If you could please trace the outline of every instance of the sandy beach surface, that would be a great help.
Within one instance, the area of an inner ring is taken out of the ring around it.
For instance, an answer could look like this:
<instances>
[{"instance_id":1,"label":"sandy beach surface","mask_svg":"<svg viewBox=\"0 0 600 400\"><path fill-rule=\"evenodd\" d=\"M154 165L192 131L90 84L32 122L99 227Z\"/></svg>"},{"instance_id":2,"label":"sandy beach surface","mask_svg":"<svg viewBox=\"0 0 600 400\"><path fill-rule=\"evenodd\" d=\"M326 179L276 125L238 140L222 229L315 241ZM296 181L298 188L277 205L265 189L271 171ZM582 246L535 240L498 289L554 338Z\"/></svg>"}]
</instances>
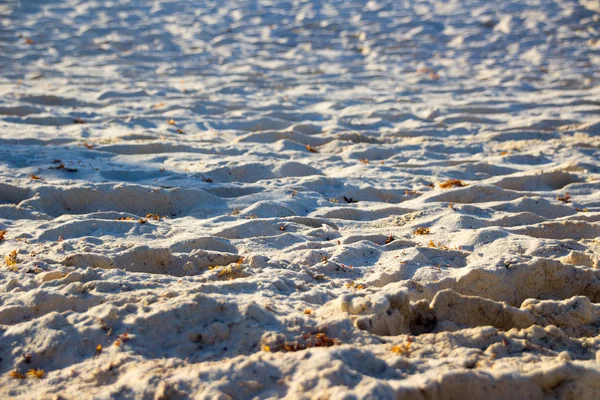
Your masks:
<instances>
[{"instance_id":1,"label":"sandy beach surface","mask_svg":"<svg viewBox=\"0 0 600 400\"><path fill-rule=\"evenodd\" d=\"M161 1L8 0L0 6L0 398L39 399L486 399L600 399L600 6L594 0L443 1L319 0Z\"/></svg>"}]
</instances>

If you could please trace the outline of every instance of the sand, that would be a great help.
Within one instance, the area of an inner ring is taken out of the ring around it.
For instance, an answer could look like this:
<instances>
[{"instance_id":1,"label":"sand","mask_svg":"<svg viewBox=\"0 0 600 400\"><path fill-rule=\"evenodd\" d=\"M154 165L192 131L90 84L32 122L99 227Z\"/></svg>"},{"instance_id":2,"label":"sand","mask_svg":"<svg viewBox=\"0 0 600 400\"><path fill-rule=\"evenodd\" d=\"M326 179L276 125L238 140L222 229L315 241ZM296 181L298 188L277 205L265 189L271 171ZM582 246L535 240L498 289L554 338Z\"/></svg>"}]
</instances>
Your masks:
<instances>
[{"instance_id":1,"label":"sand","mask_svg":"<svg viewBox=\"0 0 600 400\"><path fill-rule=\"evenodd\" d=\"M56 399L487 399L600 399L600 9L595 1L546 0L492 1L314 1L45 1L8 1L0 5L0 227L0 245L0 397Z\"/></svg>"}]
</instances>

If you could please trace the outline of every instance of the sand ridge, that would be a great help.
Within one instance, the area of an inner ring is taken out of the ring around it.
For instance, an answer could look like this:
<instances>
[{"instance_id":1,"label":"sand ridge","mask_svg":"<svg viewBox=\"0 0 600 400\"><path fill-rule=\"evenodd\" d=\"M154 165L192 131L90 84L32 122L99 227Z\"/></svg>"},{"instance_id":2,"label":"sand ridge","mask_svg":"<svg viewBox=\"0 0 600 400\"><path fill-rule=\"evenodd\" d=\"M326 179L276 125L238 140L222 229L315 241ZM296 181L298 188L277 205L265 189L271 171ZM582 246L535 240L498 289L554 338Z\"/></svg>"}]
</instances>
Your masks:
<instances>
[{"instance_id":1,"label":"sand ridge","mask_svg":"<svg viewBox=\"0 0 600 400\"><path fill-rule=\"evenodd\" d=\"M19 398L80 398L229 399L274 398L456 399L565 398L592 399L600 397L600 152L599 15L590 1L367 1L160 1L45 1L0 4L3 30L0 34L0 206L0 336L0 396Z\"/></svg>"}]
</instances>

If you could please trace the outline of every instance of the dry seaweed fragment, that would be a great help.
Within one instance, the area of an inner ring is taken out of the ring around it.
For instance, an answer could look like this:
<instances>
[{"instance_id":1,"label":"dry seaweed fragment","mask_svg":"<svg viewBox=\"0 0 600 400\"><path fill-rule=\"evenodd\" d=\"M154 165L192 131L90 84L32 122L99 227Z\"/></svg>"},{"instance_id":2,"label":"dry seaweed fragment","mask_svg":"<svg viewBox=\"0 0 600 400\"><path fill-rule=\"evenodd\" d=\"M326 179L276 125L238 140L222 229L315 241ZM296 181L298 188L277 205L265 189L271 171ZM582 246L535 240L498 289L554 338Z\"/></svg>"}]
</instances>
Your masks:
<instances>
[{"instance_id":1,"label":"dry seaweed fragment","mask_svg":"<svg viewBox=\"0 0 600 400\"><path fill-rule=\"evenodd\" d=\"M306 349L306 346L297 342L285 342L283 345L283 349L288 352L295 352L297 351Z\"/></svg>"},{"instance_id":2,"label":"dry seaweed fragment","mask_svg":"<svg viewBox=\"0 0 600 400\"><path fill-rule=\"evenodd\" d=\"M340 341L337 339L328 337L326 333L322 332L318 332L316 333L312 333L303 335L303 338L308 341L306 348L315 347L328 347L340 344Z\"/></svg>"},{"instance_id":3,"label":"dry seaweed fragment","mask_svg":"<svg viewBox=\"0 0 600 400\"><path fill-rule=\"evenodd\" d=\"M570 203L571 195L570 197L569 192L566 192L563 196L559 196L559 195L556 196L556 200L560 201L566 204L566 203Z\"/></svg>"},{"instance_id":4,"label":"dry seaweed fragment","mask_svg":"<svg viewBox=\"0 0 600 400\"><path fill-rule=\"evenodd\" d=\"M15 268L18 262L17 255L17 250L13 250L12 252L8 254L5 258L5 263L8 267L12 269Z\"/></svg>"},{"instance_id":5,"label":"dry seaweed fragment","mask_svg":"<svg viewBox=\"0 0 600 400\"><path fill-rule=\"evenodd\" d=\"M336 262L332 263L336 266L336 271L338 271L340 270L344 272L347 272L347 269L345 268L349 268L352 269L353 267L349 265L346 265L342 263L334 263Z\"/></svg>"},{"instance_id":6,"label":"dry seaweed fragment","mask_svg":"<svg viewBox=\"0 0 600 400\"><path fill-rule=\"evenodd\" d=\"M394 236L390 234L388 238L386 239L385 244L389 244L395 240L395 238L393 237Z\"/></svg>"},{"instance_id":7,"label":"dry seaweed fragment","mask_svg":"<svg viewBox=\"0 0 600 400\"><path fill-rule=\"evenodd\" d=\"M362 284L354 282L350 282L345 285L347 288L351 288L356 290L360 290L365 289L365 286Z\"/></svg>"},{"instance_id":8,"label":"dry seaweed fragment","mask_svg":"<svg viewBox=\"0 0 600 400\"><path fill-rule=\"evenodd\" d=\"M77 172L78 170L79 169L66 167L63 163L60 163L60 164L54 167L49 167L49 169L62 170L66 172Z\"/></svg>"},{"instance_id":9,"label":"dry seaweed fragment","mask_svg":"<svg viewBox=\"0 0 600 400\"><path fill-rule=\"evenodd\" d=\"M129 341L130 339L129 335L126 333L124 333L118 337L114 344L114 345L118 347L125 342Z\"/></svg>"},{"instance_id":10,"label":"dry seaweed fragment","mask_svg":"<svg viewBox=\"0 0 600 400\"><path fill-rule=\"evenodd\" d=\"M369 159L367 158L359 158L359 162L363 163L364 164L369 164Z\"/></svg>"},{"instance_id":11,"label":"dry seaweed fragment","mask_svg":"<svg viewBox=\"0 0 600 400\"><path fill-rule=\"evenodd\" d=\"M9 373L9 377L13 379L25 379L26 377L26 376L17 370L14 370Z\"/></svg>"},{"instance_id":12,"label":"dry seaweed fragment","mask_svg":"<svg viewBox=\"0 0 600 400\"><path fill-rule=\"evenodd\" d=\"M437 248L441 250L449 250L449 247L448 247L444 245L439 242L437 244L432 240L431 239L427 247L433 248Z\"/></svg>"},{"instance_id":13,"label":"dry seaweed fragment","mask_svg":"<svg viewBox=\"0 0 600 400\"><path fill-rule=\"evenodd\" d=\"M80 118L77 118L73 120L73 123L76 124L85 124L86 122Z\"/></svg>"},{"instance_id":14,"label":"dry seaweed fragment","mask_svg":"<svg viewBox=\"0 0 600 400\"><path fill-rule=\"evenodd\" d=\"M45 371L41 369L30 369L27 373L27 377L41 379L45 376Z\"/></svg>"},{"instance_id":15,"label":"dry seaweed fragment","mask_svg":"<svg viewBox=\"0 0 600 400\"><path fill-rule=\"evenodd\" d=\"M100 355L103 349L103 346L100 344L99 343L96 347L95 354L96 356Z\"/></svg>"},{"instance_id":16,"label":"dry seaweed fragment","mask_svg":"<svg viewBox=\"0 0 600 400\"><path fill-rule=\"evenodd\" d=\"M314 153L318 153L318 150L309 144L308 144L305 146L308 151Z\"/></svg>"},{"instance_id":17,"label":"dry seaweed fragment","mask_svg":"<svg viewBox=\"0 0 600 400\"><path fill-rule=\"evenodd\" d=\"M0 230L0 242L5 240L5 236L7 232L6 230Z\"/></svg>"},{"instance_id":18,"label":"dry seaweed fragment","mask_svg":"<svg viewBox=\"0 0 600 400\"><path fill-rule=\"evenodd\" d=\"M464 187L468 185L464 183L461 180L457 179L449 179L445 181L440 183L439 182L439 187L443 189L457 187Z\"/></svg>"},{"instance_id":19,"label":"dry seaweed fragment","mask_svg":"<svg viewBox=\"0 0 600 400\"><path fill-rule=\"evenodd\" d=\"M236 267L235 267L231 265L221 268L223 269L218 273L218 277L226 277L231 280L232 280L238 277L239 273L240 272L236 271ZM238 270L241 270L241 267L237 267Z\"/></svg>"},{"instance_id":20,"label":"dry seaweed fragment","mask_svg":"<svg viewBox=\"0 0 600 400\"><path fill-rule=\"evenodd\" d=\"M411 345L413 341L410 337L406 342L400 345L397 345L391 348L391 351L398 354L406 356L410 356L410 351Z\"/></svg>"},{"instance_id":21,"label":"dry seaweed fragment","mask_svg":"<svg viewBox=\"0 0 600 400\"><path fill-rule=\"evenodd\" d=\"M426 68L420 68L416 70L417 73L426 74L427 74L429 78L433 80L437 80L441 78L440 77L438 73L434 70L430 68L424 67Z\"/></svg>"},{"instance_id":22,"label":"dry seaweed fragment","mask_svg":"<svg viewBox=\"0 0 600 400\"><path fill-rule=\"evenodd\" d=\"M236 263L233 263L226 266L209 266L208 268L211 270L221 269L218 274L218 278L225 277L231 280L235 279L246 275L242 269L242 266L244 259L242 256Z\"/></svg>"},{"instance_id":23,"label":"dry seaweed fragment","mask_svg":"<svg viewBox=\"0 0 600 400\"><path fill-rule=\"evenodd\" d=\"M40 176L33 174L31 174L30 177L31 180L43 180Z\"/></svg>"},{"instance_id":24,"label":"dry seaweed fragment","mask_svg":"<svg viewBox=\"0 0 600 400\"><path fill-rule=\"evenodd\" d=\"M326 333L322 332L317 332L315 333L307 333L302 336L302 341L287 341L280 345L278 345L275 351L279 351L294 352L303 350L314 347L329 347L341 344L341 342L337 339L328 337ZM268 351L272 350L270 346L263 346L263 350Z\"/></svg>"},{"instance_id":25,"label":"dry seaweed fragment","mask_svg":"<svg viewBox=\"0 0 600 400\"><path fill-rule=\"evenodd\" d=\"M97 322L103 330L107 331L107 335L109 336L111 335L113 330L111 326L103 319L101 318L97 318L96 320Z\"/></svg>"},{"instance_id":26,"label":"dry seaweed fragment","mask_svg":"<svg viewBox=\"0 0 600 400\"><path fill-rule=\"evenodd\" d=\"M417 196L421 194L421 193L415 190L404 189L406 190L404 192L406 196Z\"/></svg>"},{"instance_id":27,"label":"dry seaweed fragment","mask_svg":"<svg viewBox=\"0 0 600 400\"><path fill-rule=\"evenodd\" d=\"M355 200L353 199L355 198L343 196L343 199L348 203L356 203L359 201Z\"/></svg>"},{"instance_id":28,"label":"dry seaweed fragment","mask_svg":"<svg viewBox=\"0 0 600 400\"><path fill-rule=\"evenodd\" d=\"M430 233L430 229L425 227L418 227L420 228L416 228L413 232L414 235L427 235Z\"/></svg>"},{"instance_id":29,"label":"dry seaweed fragment","mask_svg":"<svg viewBox=\"0 0 600 400\"><path fill-rule=\"evenodd\" d=\"M167 217L165 216L161 216L157 214L147 214L145 218L139 218L137 221L141 224L145 224L150 220L154 220L158 221L162 218L163 219ZM132 217L120 217L115 219L118 221L133 221L136 219Z\"/></svg>"},{"instance_id":30,"label":"dry seaweed fragment","mask_svg":"<svg viewBox=\"0 0 600 400\"><path fill-rule=\"evenodd\" d=\"M88 149L92 149L95 147L91 144L88 144L86 140L83 144L83 146L87 148Z\"/></svg>"}]
</instances>

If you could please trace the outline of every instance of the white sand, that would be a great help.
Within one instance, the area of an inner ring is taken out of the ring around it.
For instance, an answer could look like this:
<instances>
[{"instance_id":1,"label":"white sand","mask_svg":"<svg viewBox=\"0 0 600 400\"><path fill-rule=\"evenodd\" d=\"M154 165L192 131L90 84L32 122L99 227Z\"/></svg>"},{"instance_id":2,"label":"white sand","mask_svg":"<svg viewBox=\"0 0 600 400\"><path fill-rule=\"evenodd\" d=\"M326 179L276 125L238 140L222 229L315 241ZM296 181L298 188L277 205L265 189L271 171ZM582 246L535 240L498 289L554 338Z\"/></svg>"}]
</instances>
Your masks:
<instances>
[{"instance_id":1,"label":"white sand","mask_svg":"<svg viewBox=\"0 0 600 400\"><path fill-rule=\"evenodd\" d=\"M6 230L0 273L0 398L249 399L253 398L378 399L487 399L600 399L600 148L600 15L594 1L549 0L491 1L295 1L24 1L0 4L0 202L0 230ZM455 178L468 186L441 188L438 183ZM45 371L42 378L17 378L32 369ZM168 217L137 222L149 213Z\"/></svg>"}]
</instances>

